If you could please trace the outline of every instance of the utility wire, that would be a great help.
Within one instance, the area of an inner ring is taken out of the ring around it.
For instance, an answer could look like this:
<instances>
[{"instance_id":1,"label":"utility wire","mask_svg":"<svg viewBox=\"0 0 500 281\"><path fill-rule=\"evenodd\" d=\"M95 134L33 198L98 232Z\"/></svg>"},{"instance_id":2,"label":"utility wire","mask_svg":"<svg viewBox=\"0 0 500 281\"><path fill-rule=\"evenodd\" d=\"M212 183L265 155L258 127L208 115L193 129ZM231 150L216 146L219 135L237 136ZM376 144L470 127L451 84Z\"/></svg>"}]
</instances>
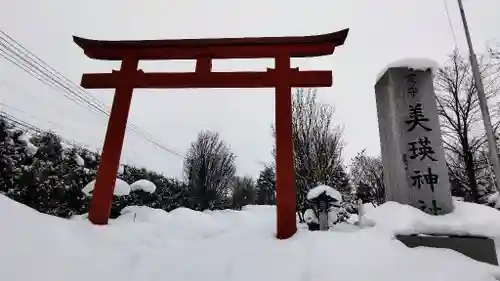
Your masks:
<instances>
[{"instance_id":1,"label":"utility wire","mask_svg":"<svg viewBox=\"0 0 500 281\"><path fill-rule=\"evenodd\" d=\"M0 33L8 39L7 41L5 38L0 38L2 41L6 42L10 46L14 48L15 52L19 52L26 58L28 58L28 63L42 72L49 73L54 77L60 80L51 79L56 83L69 90L68 86L81 92L86 98L90 98L94 104L97 104L101 106L105 106L92 96L85 91L80 87L76 85L71 81L44 61L34 54L27 49L14 39L0 29ZM103 110L97 109L105 114L108 113ZM32 62L43 69L43 71L39 68L35 66Z\"/></svg>"},{"instance_id":2,"label":"utility wire","mask_svg":"<svg viewBox=\"0 0 500 281\"><path fill-rule=\"evenodd\" d=\"M36 134L41 135L48 132L45 130L41 129L35 125L32 124L26 121L24 121L4 111L0 110L0 119L4 119L9 123L14 125L14 127L18 128L27 132ZM77 147L84 148L93 152L94 148L90 145L65 138L58 134L58 138L64 143L73 147ZM134 165L134 161L130 161L125 157L126 163ZM134 156L138 156L134 153L133 151Z\"/></svg>"},{"instance_id":3,"label":"utility wire","mask_svg":"<svg viewBox=\"0 0 500 281\"><path fill-rule=\"evenodd\" d=\"M1 105L6 108L9 109L22 113L25 115L38 120L42 120L45 118L41 118L38 116L33 115L29 116L30 114L21 109L15 107L11 105L9 105L0 101L0 105ZM63 128L64 127L59 124L55 122L50 120L45 121L55 127ZM135 150L131 149L133 150L129 150L133 156L137 158L138 154ZM85 145L85 147L89 149L94 149L89 145ZM7 114L13 118L15 117L11 115L4 111L1 111L6 114ZM0 86L2 85L2 81L0 78ZM33 98L33 96L31 96L25 95L28 97ZM17 119L18 123L21 119ZM29 123L26 121L21 121L24 122Z\"/></svg>"},{"instance_id":4,"label":"utility wire","mask_svg":"<svg viewBox=\"0 0 500 281\"><path fill-rule=\"evenodd\" d=\"M39 107L43 105L44 102L48 102L51 106L51 110L56 110L59 112L63 112L67 114L59 114L70 117L74 115L68 113L68 111L55 105L49 101L45 99L41 99L36 95L30 95L21 90L10 83L9 83L4 80L0 79L0 86L6 89L9 93L17 95L26 97L29 99L34 101ZM0 101L0 104L3 104L3 106L28 115L28 113L20 109L16 108L11 105L9 105ZM65 127L55 123L55 122L48 120L46 122L60 128ZM130 150L133 155L137 156L136 150ZM40 120L45 118L40 118L35 116L30 116ZM91 126L88 126L87 129L91 129ZM73 127L70 127L72 131ZM83 123L79 123L79 125L81 124Z\"/></svg>"},{"instance_id":5,"label":"utility wire","mask_svg":"<svg viewBox=\"0 0 500 281\"><path fill-rule=\"evenodd\" d=\"M46 99L41 99L39 95L36 95L32 94L32 95L28 94L23 90L25 89L21 89L15 85L4 80L0 78L0 87L1 87L5 88L7 92L12 94L21 95L33 101L38 105L45 102L50 104L51 110L56 109L61 112L68 113L67 109L61 107L57 104L52 103ZM65 116L72 116L69 114L65 114Z\"/></svg>"},{"instance_id":6,"label":"utility wire","mask_svg":"<svg viewBox=\"0 0 500 281\"><path fill-rule=\"evenodd\" d=\"M458 47L457 41L453 26L451 19L451 17L449 11L447 0L443 0L447 16L450 29L454 42L455 46L455 48L459 48Z\"/></svg>"},{"instance_id":7,"label":"utility wire","mask_svg":"<svg viewBox=\"0 0 500 281\"><path fill-rule=\"evenodd\" d=\"M42 134L46 132L34 125L20 119L4 111L0 111L0 118L1 118L8 121L8 122L12 124L16 127L25 129L26 131L38 134ZM63 142L67 144L74 145L75 145L86 148L90 148L90 146L71 140L58 136L61 140Z\"/></svg>"},{"instance_id":8,"label":"utility wire","mask_svg":"<svg viewBox=\"0 0 500 281\"><path fill-rule=\"evenodd\" d=\"M30 60L34 57L39 61L47 65L49 67L42 66L43 70L38 67L35 68L41 72L44 74L48 73L43 71L47 71L51 74L54 74L47 69L50 68L54 72L55 72L62 77L74 87L83 92L86 96L91 98L94 102L97 100L87 93L80 87L75 85L68 79L51 67L49 65L25 48L12 38L2 31L0 31L3 34L17 45L10 44L10 46L15 48L15 51L20 51L21 49L25 51L24 55L28 54L27 56ZM129 124L130 126L129 131L137 135L138 134L142 135L142 139L143 138L166 151L180 157L184 157L182 155L168 148L164 145L153 139L150 134L141 129L137 126L133 124ZM51 81L47 84L47 79L38 79L41 77L37 76L36 78L42 82L54 88L55 84L56 83L63 88L62 90L70 91L75 96L75 92L71 91L69 87L60 83L52 77ZM95 103L87 102L89 101L81 98L79 99L105 115L107 118L109 115L108 111L101 109L106 106L101 103L96 106ZM24 67L20 66L18 62L13 62L12 57L7 56L3 55L8 59L26 71L30 74L32 74L32 69L28 69L28 70ZM64 95L77 104L82 104L73 98L66 95ZM29 65L34 66L32 62L28 62ZM18 54L18 58L25 59ZM12 52L13 51L11 48L7 48ZM5 44L0 44L6 47ZM76 96L79 97L77 92ZM6 40L2 38L4 42Z\"/></svg>"},{"instance_id":9,"label":"utility wire","mask_svg":"<svg viewBox=\"0 0 500 281\"><path fill-rule=\"evenodd\" d=\"M0 46L4 49L0 49L0 55L26 72L48 86L63 93L64 96L73 102L88 109L89 107L95 113L97 112L109 118L109 114L106 106L80 87L76 85L59 72L31 52L3 31L0 32L5 38L0 37ZM155 139L147 132L136 125L129 122L127 130L169 153L184 159L183 155L167 147Z\"/></svg>"},{"instance_id":10,"label":"utility wire","mask_svg":"<svg viewBox=\"0 0 500 281\"><path fill-rule=\"evenodd\" d=\"M17 108L4 103L0 101L0 105L4 107L22 113L26 113L22 110ZM49 120L45 121L53 126L57 126L62 127L61 125ZM37 117L33 115L29 116L32 118L36 118Z\"/></svg>"}]
</instances>

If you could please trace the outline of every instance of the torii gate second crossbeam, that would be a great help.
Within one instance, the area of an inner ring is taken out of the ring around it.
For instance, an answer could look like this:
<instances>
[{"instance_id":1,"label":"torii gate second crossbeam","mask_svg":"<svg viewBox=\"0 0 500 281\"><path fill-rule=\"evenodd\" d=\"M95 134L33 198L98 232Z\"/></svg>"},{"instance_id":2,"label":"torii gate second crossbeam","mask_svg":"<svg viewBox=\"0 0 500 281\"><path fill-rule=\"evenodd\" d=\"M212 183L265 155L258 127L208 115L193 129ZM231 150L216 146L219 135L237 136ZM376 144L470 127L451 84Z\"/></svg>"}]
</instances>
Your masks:
<instances>
[{"instance_id":1,"label":"torii gate second crossbeam","mask_svg":"<svg viewBox=\"0 0 500 281\"><path fill-rule=\"evenodd\" d=\"M337 46L343 45L348 33L347 29L328 34L300 37L279 37L257 38L155 40L137 41L99 41L73 37L75 43L82 48L87 56L93 59L122 61L120 71L114 70L110 73L97 73L83 74L81 86L88 89L114 88L115 92L89 213L89 220L95 224L107 224L109 216L113 194L133 91L136 88L275 88L276 157L277 223L277 238L284 239L291 237L296 231L296 208L295 175L293 157L292 126L292 106L291 87L330 87L332 83L332 71L301 71L290 66L292 57L312 57L332 54ZM271 58L275 60L275 68L260 72L212 72L212 59L233 59L261 58ZM175 60L178 59L196 59L196 67L194 72L182 73L146 73L137 68L140 60Z\"/></svg>"}]
</instances>

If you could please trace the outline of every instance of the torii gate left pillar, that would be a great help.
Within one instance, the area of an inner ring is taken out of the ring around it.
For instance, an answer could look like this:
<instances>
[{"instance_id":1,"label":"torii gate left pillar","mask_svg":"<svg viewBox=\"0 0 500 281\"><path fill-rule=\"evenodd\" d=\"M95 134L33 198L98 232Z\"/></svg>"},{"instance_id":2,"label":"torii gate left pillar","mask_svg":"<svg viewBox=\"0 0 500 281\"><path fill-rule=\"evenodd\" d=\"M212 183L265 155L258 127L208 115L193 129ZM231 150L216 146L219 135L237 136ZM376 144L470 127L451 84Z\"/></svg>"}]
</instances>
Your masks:
<instances>
[{"instance_id":1,"label":"torii gate left pillar","mask_svg":"<svg viewBox=\"0 0 500 281\"><path fill-rule=\"evenodd\" d=\"M302 71L290 67L292 57L312 57L332 54L336 46L343 45L348 33L348 28L341 31L324 35L297 37L209 39L158 40L140 41L98 41L74 37L74 42L81 47L89 58L105 60L118 60L122 62L120 70L109 73L99 73L83 74L81 86L88 89L115 88L115 93L89 213L89 219L95 224L107 224L109 216L113 194L133 91L136 88L275 88L276 159L277 219L277 238L284 239L291 237L296 231L296 205L295 176L293 156L292 123L292 106L291 87L328 87L332 85L332 71ZM233 59L242 59L257 58L271 58L275 60L275 68L262 72L212 72L212 59ZM174 60L177 59L196 59L196 68L194 72L184 73L145 73L137 68L140 60Z\"/></svg>"}]
</instances>

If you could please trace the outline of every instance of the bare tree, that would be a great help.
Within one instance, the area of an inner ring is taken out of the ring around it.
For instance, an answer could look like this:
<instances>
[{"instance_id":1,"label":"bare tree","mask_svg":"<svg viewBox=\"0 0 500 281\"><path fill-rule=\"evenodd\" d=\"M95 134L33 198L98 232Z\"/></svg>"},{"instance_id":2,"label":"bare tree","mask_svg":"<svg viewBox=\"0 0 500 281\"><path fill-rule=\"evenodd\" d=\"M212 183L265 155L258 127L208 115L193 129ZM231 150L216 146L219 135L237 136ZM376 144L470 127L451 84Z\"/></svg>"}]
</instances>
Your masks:
<instances>
[{"instance_id":1,"label":"bare tree","mask_svg":"<svg viewBox=\"0 0 500 281\"><path fill-rule=\"evenodd\" d=\"M195 208L199 210L223 208L225 203L230 186L236 172L235 161L235 156L227 145L219 138L219 133L207 131L203 131L198 134L197 140L192 143L190 148L187 153L184 164L184 170L187 181L191 189L191 197Z\"/></svg>"},{"instance_id":2,"label":"bare tree","mask_svg":"<svg viewBox=\"0 0 500 281\"><path fill-rule=\"evenodd\" d=\"M366 155L365 149L364 149L356 155L352 160L350 167L349 174L350 179L357 188L358 197L365 201L366 200L378 204L385 202L385 191L383 167L381 157L373 157Z\"/></svg>"},{"instance_id":3,"label":"bare tree","mask_svg":"<svg viewBox=\"0 0 500 281\"><path fill-rule=\"evenodd\" d=\"M496 64L500 63L500 40L496 40L495 42L490 42L489 46L487 46L488 53L493 59Z\"/></svg>"},{"instance_id":4,"label":"bare tree","mask_svg":"<svg viewBox=\"0 0 500 281\"><path fill-rule=\"evenodd\" d=\"M468 200L477 202L481 192L478 183L479 170L483 169L481 161L477 161L478 153L486 141L476 89L470 65L467 58L462 57L456 49L444 67L438 70L435 81L437 96L438 114L440 115L441 127L449 172L452 179L469 191ZM499 73L499 66L492 63L491 56L480 58L481 73L484 84L487 99L491 101L498 91L495 80ZM494 129L498 128L497 122Z\"/></svg>"},{"instance_id":5,"label":"bare tree","mask_svg":"<svg viewBox=\"0 0 500 281\"><path fill-rule=\"evenodd\" d=\"M293 135L295 178L297 194L297 210L301 219L301 212L305 207L307 191L318 184L324 184L332 186L344 192L347 192L348 181L342 159L342 152L344 145L342 138L342 131L339 126L335 126L332 122L332 118L334 111L333 106L326 104L317 101L316 90L312 89L297 89L293 95L293 123L292 121ZM275 156L275 149L272 154Z\"/></svg>"}]
</instances>

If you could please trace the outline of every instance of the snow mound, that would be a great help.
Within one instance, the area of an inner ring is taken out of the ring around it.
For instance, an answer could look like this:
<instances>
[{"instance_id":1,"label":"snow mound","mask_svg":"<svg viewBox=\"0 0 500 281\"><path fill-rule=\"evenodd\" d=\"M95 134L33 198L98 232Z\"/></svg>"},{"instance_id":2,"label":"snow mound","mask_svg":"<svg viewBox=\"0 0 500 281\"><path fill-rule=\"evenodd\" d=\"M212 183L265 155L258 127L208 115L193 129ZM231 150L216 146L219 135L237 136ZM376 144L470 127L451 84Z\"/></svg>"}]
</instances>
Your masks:
<instances>
[{"instance_id":1,"label":"snow mound","mask_svg":"<svg viewBox=\"0 0 500 281\"><path fill-rule=\"evenodd\" d=\"M311 223L315 223L319 224L319 219L316 215L312 209L307 209L304 213L304 218L305 222L309 224ZM329 227L333 227L337 222L339 218L339 210L334 208L328 212L328 223Z\"/></svg>"},{"instance_id":2,"label":"snow mound","mask_svg":"<svg viewBox=\"0 0 500 281\"><path fill-rule=\"evenodd\" d=\"M500 208L500 194L497 190L496 192L490 194L485 197L486 202L490 203L490 204L494 205L495 208Z\"/></svg>"},{"instance_id":3,"label":"snow mound","mask_svg":"<svg viewBox=\"0 0 500 281\"><path fill-rule=\"evenodd\" d=\"M454 201L454 211L450 214L439 216L432 216L408 205L404 205L394 202L387 202L374 209L366 210L366 217L372 219L376 224L377 228L387 230L394 234L420 234L465 235L493 237L500 237L500 211L488 206L465 202Z\"/></svg>"},{"instance_id":4,"label":"snow mound","mask_svg":"<svg viewBox=\"0 0 500 281\"><path fill-rule=\"evenodd\" d=\"M79 155L77 154L75 154L75 160L78 166L84 167L85 165L84 159Z\"/></svg>"},{"instance_id":5,"label":"snow mound","mask_svg":"<svg viewBox=\"0 0 500 281\"><path fill-rule=\"evenodd\" d=\"M119 174L123 174L124 172L124 165L120 164L117 172ZM95 158L94 156L94 160L91 161L95 161Z\"/></svg>"},{"instance_id":6,"label":"snow mound","mask_svg":"<svg viewBox=\"0 0 500 281\"><path fill-rule=\"evenodd\" d=\"M370 211L376 208L372 203L364 203L362 206L362 207L364 214L365 214Z\"/></svg>"},{"instance_id":7,"label":"snow mound","mask_svg":"<svg viewBox=\"0 0 500 281\"><path fill-rule=\"evenodd\" d=\"M121 210L120 217L116 220L123 221L146 222L160 223L167 222L170 218L166 212L160 209L153 209L148 207L142 206L127 206Z\"/></svg>"},{"instance_id":8,"label":"snow mound","mask_svg":"<svg viewBox=\"0 0 500 281\"><path fill-rule=\"evenodd\" d=\"M320 185L318 186L313 188L308 191L307 198L308 200L312 200L324 193L330 197L336 199L338 203L342 201L342 196L340 192L339 192L335 189L329 186L325 185Z\"/></svg>"},{"instance_id":9,"label":"snow mound","mask_svg":"<svg viewBox=\"0 0 500 281\"><path fill-rule=\"evenodd\" d=\"M30 143L30 140L31 136L25 133L24 133L20 135L19 135L17 139L17 141L22 143L26 144Z\"/></svg>"},{"instance_id":10,"label":"snow mound","mask_svg":"<svg viewBox=\"0 0 500 281\"><path fill-rule=\"evenodd\" d=\"M38 147L31 143L32 142L27 142L27 147L25 149L26 154L30 155L32 156L36 154L38 150Z\"/></svg>"},{"instance_id":11,"label":"snow mound","mask_svg":"<svg viewBox=\"0 0 500 281\"><path fill-rule=\"evenodd\" d=\"M8 128L10 129L6 129L6 131L9 137L10 135L10 137L14 136L17 131L15 128Z\"/></svg>"},{"instance_id":12,"label":"snow mound","mask_svg":"<svg viewBox=\"0 0 500 281\"><path fill-rule=\"evenodd\" d=\"M131 188L129 184L122 180L117 178L115 183L114 194L118 196L129 195L131 191ZM88 196L92 196L92 192L94 188L95 182L97 180L94 180L90 182L82 189L82 192Z\"/></svg>"},{"instance_id":13,"label":"snow mound","mask_svg":"<svg viewBox=\"0 0 500 281\"><path fill-rule=\"evenodd\" d=\"M26 145L25 152L26 154L30 155L34 155L37 153L38 149L39 148L30 142L31 136L25 132L17 137L17 141L25 145ZM14 144L14 143L12 139L9 140L12 140L8 143L12 145Z\"/></svg>"},{"instance_id":14,"label":"snow mound","mask_svg":"<svg viewBox=\"0 0 500 281\"><path fill-rule=\"evenodd\" d=\"M130 185L132 191L134 191L141 190L145 192L153 193L155 192L157 187L156 186L153 182L152 182L148 180L142 179L135 182Z\"/></svg>"},{"instance_id":15,"label":"snow mound","mask_svg":"<svg viewBox=\"0 0 500 281\"><path fill-rule=\"evenodd\" d=\"M65 141L61 141L61 147L65 150L70 150L74 148L74 145L70 143Z\"/></svg>"},{"instance_id":16,"label":"snow mound","mask_svg":"<svg viewBox=\"0 0 500 281\"><path fill-rule=\"evenodd\" d=\"M491 281L500 276L500 268L474 261L454 251L421 247L412 249L406 247L386 232L374 227L351 232L330 231L312 232L302 229L291 239L278 241L275 237L276 211L274 207L262 206L252 206L241 211L216 211L198 212L182 208L169 213L144 207L128 207L118 219L110 221L109 226L97 227L82 219L66 220L42 214L0 195L0 265L0 280L47 281L61 280L82 281L107 281L111 280L130 281L177 280L190 281L211 280L224 281L273 281L277 280L298 281L336 280L363 281L422 281L452 280L457 281Z\"/></svg>"},{"instance_id":17,"label":"snow mound","mask_svg":"<svg viewBox=\"0 0 500 281\"><path fill-rule=\"evenodd\" d=\"M430 69L434 75L439 68L438 63L430 59L426 58L408 58L406 59L401 59L389 64L378 73L376 79L376 84L388 70L388 69L393 68L406 67L410 69L417 70L425 70Z\"/></svg>"},{"instance_id":18,"label":"snow mound","mask_svg":"<svg viewBox=\"0 0 500 281\"><path fill-rule=\"evenodd\" d=\"M311 209L307 209L304 213L304 218L305 222L309 224L310 223L318 223L318 219L313 210Z\"/></svg>"}]
</instances>

